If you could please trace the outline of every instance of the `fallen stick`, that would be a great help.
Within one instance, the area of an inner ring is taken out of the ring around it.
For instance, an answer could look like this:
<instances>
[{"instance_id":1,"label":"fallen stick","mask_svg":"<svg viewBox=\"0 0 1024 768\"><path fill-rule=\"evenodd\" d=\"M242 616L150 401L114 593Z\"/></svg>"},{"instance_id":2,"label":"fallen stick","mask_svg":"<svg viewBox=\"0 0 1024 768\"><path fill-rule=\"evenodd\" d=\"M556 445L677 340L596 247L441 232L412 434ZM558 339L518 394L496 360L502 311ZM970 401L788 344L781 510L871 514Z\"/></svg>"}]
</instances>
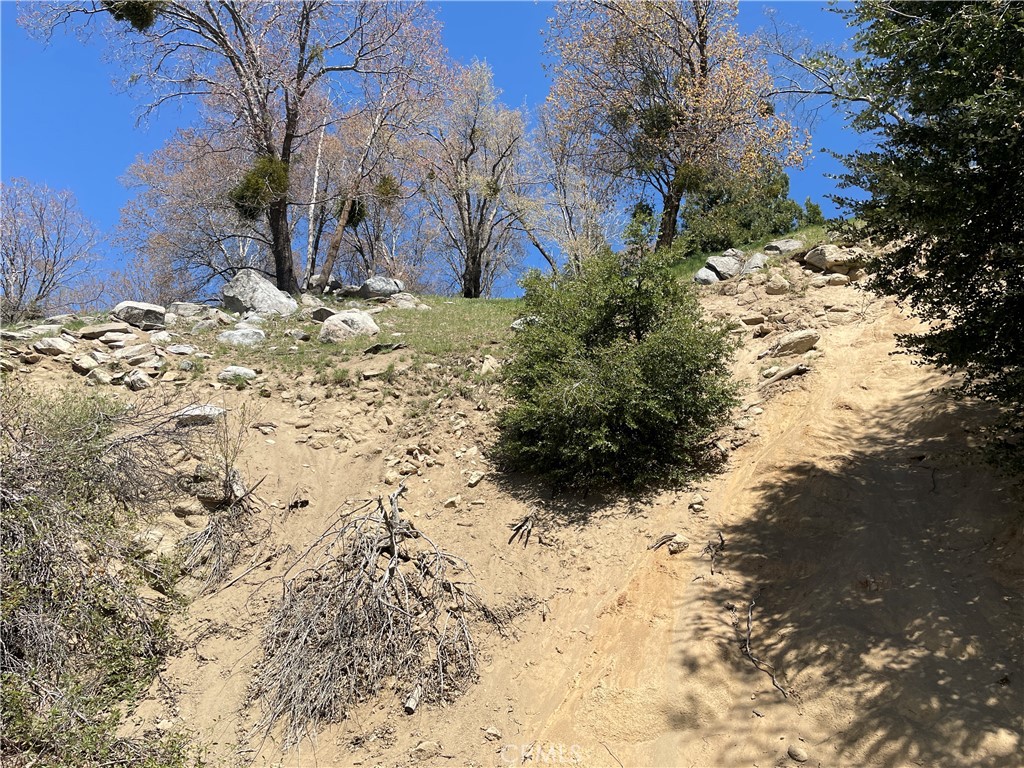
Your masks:
<instances>
[{"instance_id":1,"label":"fallen stick","mask_svg":"<svg viewBox=\"0 0 1024 768\"><path fill-rule=\"evenodd\" d=\"M707 554L710 556L711 564L711 575L715 575L715 564L717 555L725 548L725 541L723 536L720 531L718 533L719 543L715 544L713 541L709 541L705 548L702 551L701 556Z\"/></svg>"},{"instance_id":2,"label":"fallen stick","mask_svg":"<svg viewBox=\"0 0 1024 768\"><path fill-rule=\"evenodd\" d=\"M528 515L517 523L514 523L509 527L514 531L506 544L510 545L518 538L522 541L524 549L527 546L533 526L532 515Z\"/></svg>"},{"instance_id":3,"label":"fallen stick","mask_svg":"<svg viewBox=\"0 0 1024 768\"><path fill-rule=\"evenodd\" d=\"M811 371L810 367L800 362L781 371L766 381L762 382L759 386L760 389L796 375L801 375Z\"/></svg>"},{"instance_id":4,"label":"fallen stick","mask_svg":"<svg viewBox=\"0 0 1024 768\"><path fill-rule=\"evenodd\" d=\"M784 698L788 698L788 692L779 685L774 669L773 665L767 663L762 661L753 655L750 646L750 640L752 628L752 613L755 603L755 599L752 599L748 608L747 627L743 651L745 655L749 658L756 668L770 676L773 686L783 694Z\"/></svg>"}]
</instances>

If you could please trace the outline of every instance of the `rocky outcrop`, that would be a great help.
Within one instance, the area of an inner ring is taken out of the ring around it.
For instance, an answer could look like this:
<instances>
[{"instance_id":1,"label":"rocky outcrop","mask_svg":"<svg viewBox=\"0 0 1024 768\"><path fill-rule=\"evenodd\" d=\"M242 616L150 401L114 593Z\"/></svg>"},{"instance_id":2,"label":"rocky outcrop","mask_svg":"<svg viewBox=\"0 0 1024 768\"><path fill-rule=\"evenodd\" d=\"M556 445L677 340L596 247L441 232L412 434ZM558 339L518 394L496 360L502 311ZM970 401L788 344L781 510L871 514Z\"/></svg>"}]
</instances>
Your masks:
<instances>
[{"instance_id":1,"label":"rocky outcrop","mask_svg":"<svg viewBox=\"0 0 1024 768\"><path fill-rule=\"evenodd\" d=\"M262 315L274 315L287 316L297 312L298 303L290 296L254 270L246 269L239 271L221 290L224 307L229 311L244 314L252 312Z\"/></svg>"},{"instance_id":2,"label":"rocky outcrop","mask_svg":"<svg viewBox=\"0 0 1024 768\"><path fill-rule=\"evenodd\" d=\"M336 313L325 320L319 335L320 342L335 343L340 342L356 336L367 335L375 335L379 332L379 328L369 314L360 310L351 309Z\"/></svg>"},{"instance_id":3,"label":"rocky outcrop","mask_svg":"<svg viewBox=\"0 0 1024 768\"><path fill-rule=\"evenodd\" d=\"M163 306L149 303L132 301L123 301L116 305L111 313L112 316L130 325L145 331L162 329L164 327L166 310Z\"/></svg>"}]
</instances>

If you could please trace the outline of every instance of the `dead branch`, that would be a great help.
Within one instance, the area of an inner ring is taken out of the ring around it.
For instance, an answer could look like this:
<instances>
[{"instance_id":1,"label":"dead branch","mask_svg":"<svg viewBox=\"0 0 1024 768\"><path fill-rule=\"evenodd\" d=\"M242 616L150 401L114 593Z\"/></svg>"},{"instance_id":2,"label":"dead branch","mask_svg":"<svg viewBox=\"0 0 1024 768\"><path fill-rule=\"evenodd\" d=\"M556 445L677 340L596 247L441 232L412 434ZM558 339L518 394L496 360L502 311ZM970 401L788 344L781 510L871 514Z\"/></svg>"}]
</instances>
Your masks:
<instances>
[{"instance_id":1,"label":"dead branch","mask_svg":"<svg viewBox=\"0 0 1024 768\"><path fill-rule=\"evenodd\" d=\"M759 593L750 602L748 608L746 634L744 639L743 652L746 657L750 660L757 669L769 675L774 687L781 692L784 698L788 698L788 693L778 682L774 667L770 664L759 659L752 652L750 643L752 628L752 614L756 599L759 595Z\"/></svg>"},{"instance_id":2,"label":"dead branch","mask_svg":"<svg viewBox=\"0 0 1024 768\"><path fill-rule=\"evenodd\" d=\"M726 543L722 534L718 531L718 544L710 540L702 551L701 556L709 555L711 563L711 575L715 575L715 569L716 559L718 555L725 547Z\"/></svg>"},{"instance_id":3,"label":"dead branch","mask_svg":"<svg viewBox=\"0 0 1024 768\"><path fill-rule=\"evenodd\" d=\"M404 484L389 497L340 514L331 526L295 561L282 578L282 596L269 621L263 642L265 657L253 680L252 694L262 700L263 715L256 727L266 733L279 721L286 722L286 739L291 745L314 732L321 724L345 718L350 708L390 687L414 711L421 701L442 702L453 700L476 675L477 662L471 624L473 617L496 622L494 614L486 612L475 593L468 563L438 546L402 516L399 499L405 490Z\"/></svg>"},{"instance_id":4,"label":"dead branch","mask_svg":"<svg viewBox=\"0 0 1024 768\"><path fill-rule=\"evenodd\" d=\"M514 531L506 544L510 545L518 539L521 540L524 548L527 546L533 526L533 514L526 516L521 520L508 526Z\"/></svg>"},{"instance_id":5,"label":"dead branch","mask_svg":"<svg viewBox=\"0 0 1024 768\"><path fill-rule=\"evenodd\" d=\"M780 371L769 379L760 384L759 388L764 388L770 385L791 377L798 375L802 375L810 371L810 367L803 363L799 363Z\"/></svg>"},{"instance_id":6,"label":"dead branch","mask_svg":"<svg viewBox=\"0 0 1024 768\"><path fill-rule=\"evenodd\" d=\"M647 547L648 550L656 550L663 546L673 539L676 535L673 531L662 535Z\"/></svg>"}]
</instances>

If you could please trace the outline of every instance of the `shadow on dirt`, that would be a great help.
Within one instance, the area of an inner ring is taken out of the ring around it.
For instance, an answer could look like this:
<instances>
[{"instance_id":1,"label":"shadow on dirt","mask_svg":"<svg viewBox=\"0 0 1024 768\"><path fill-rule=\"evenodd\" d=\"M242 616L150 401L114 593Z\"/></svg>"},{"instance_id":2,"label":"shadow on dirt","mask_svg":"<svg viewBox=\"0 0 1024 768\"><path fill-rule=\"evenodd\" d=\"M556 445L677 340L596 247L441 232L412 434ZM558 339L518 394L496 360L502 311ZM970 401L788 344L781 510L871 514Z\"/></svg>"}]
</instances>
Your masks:
<instances>
[{"instance_id":1,"label":"shadow on dirt","mask_svg":"<svg viewBox=\"0 0 1024 768\"><path fill-rule=\"evenodd\" d=\"M969 435L963 427L983 417L976 407L929 393L859 421L840 418L818 430L837 452L819 462L779 466L751 494L752 512L721 531L727 545L718 561L726 576L714 580L707 595L713 608L705 622L734 622L736 643L728 652L734 663L749 668L751 684L776 698L769 675L757 671L742 653L750 602L755 599L750 642L755 655L776 667L780 685L790 692L789 705L830 712L835 734L811 753L825 764L1019 766L1024 706L1024 604L1022 600L1021 509L1010 482L969 461ZM694 661L682 642L680 663L686 668ZM749 700L740 708L749 717ZM726 753L720 764L733 764ZM838 452L855 445L854 453Z\"/></svg>"}]
</instances>

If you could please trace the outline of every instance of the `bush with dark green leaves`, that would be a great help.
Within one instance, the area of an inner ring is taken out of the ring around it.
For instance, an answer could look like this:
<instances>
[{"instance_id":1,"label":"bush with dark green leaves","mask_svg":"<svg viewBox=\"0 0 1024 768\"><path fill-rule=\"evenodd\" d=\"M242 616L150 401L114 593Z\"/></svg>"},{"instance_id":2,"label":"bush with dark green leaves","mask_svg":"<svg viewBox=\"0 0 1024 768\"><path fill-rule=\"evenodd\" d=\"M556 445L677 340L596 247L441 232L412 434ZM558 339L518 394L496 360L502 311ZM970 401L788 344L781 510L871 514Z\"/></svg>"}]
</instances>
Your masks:
<instances>
[{"instance_id":1,"label":"bush with dark green leaves","mask_svg":"<svg viewBox=\"0 0 1024 768\"><path fill-rule=\"evenodd\" d=\"M287 196L289 183L288 164L277 158L266 155L257 158L254 164L245 174L239 183L228 194L229 199L240 216L245 220L254 221L273 203Z\"/></svg>"},{"instance_id":2,"label":"bush with dark green leaves","mask_svg":"<svg viewBox=\"0 0 1024 768\"><path fill-rule=\"evenodd\" d=\"M853 116L852 127L878 140L876 145L843 158L848 168L841 185L867 192L838 200L856 216L860 235L891 246L876 260L874 287L906 301L929 325L923 332L901 337L901 343L926 361L964 377L958 392L1000 404L1004 413L993 448L1010 469L1024 471L1024 211L1024 2L926 3L875 0L840 9L856 29L853 46L860 55L848 69L848 81L836 89L838 96L862 107Z\"/></svg>"},{"instance_id":3,"label":"bush with dark green leaves","mask_svg":"<svg viewBox=\"0 0 1024 768\"><path fill-rule=\"evenodd\" d=\"M513 355L505 370L505 387L512 404L500 415L496 458L506 469L534 473L559 486L633 487L682 481L709 467L709 443L716 430L728 419L735 392L727 367L733 348L727 328L705 318L689 286L673 279L662 256L648 256L637 264L608 252L585 261L579 274L566 271L553 276L534 271L523 278L525 320L511 342Z\"/></svg>"}]
</instances>

